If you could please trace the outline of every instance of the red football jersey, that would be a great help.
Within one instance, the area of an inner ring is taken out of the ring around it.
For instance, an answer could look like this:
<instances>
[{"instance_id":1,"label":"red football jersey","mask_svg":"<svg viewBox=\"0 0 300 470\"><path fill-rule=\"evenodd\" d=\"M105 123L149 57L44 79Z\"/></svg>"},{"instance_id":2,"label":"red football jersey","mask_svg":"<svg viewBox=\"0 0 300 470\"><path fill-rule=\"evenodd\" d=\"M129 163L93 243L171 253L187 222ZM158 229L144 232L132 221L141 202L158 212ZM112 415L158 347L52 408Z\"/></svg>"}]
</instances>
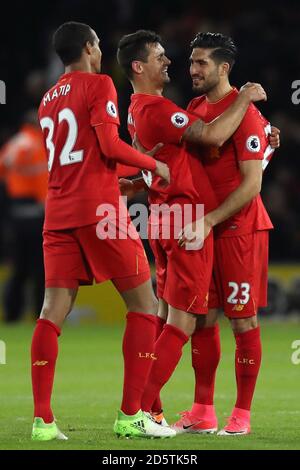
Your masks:
<instances>
[{"instance_id":1,"label":"red football jersey","mask_svg":"<svg viewBox=\"0 0 300 470\"><path fill-rule=\"evenodd\" d=\"M103 123L114 123L119 125L116 90L110 77L105 75L75 71L61 76L58 82L44 95L39 108L39 117L47 150L49 175L48 192L46 203L45 228L49 230L54 230L78 227L95 223L100 219L96 215L96 210L99 204L103 203L112 204L117 208L120 194L115 162L105 158L100 149L94 127Z\"/></svg>"},{"instance_id":2,"label":"red football jersey","mask_svg":"<svg viewBox=\"0 0 300 470\"><path fill-rule=\"evenodd\" d=\"M188 151L186 145L181 143L181 139L187 127L191 125L197 118L176 105L165 97L147 94L134 94L131 98L128 117L128 129L132 137L136 133L143 147L149 150L160 142L164 144L154 157L159 160L167 163L170 169L171 183L166 187L162 186L159 178L154 176L149 189L149 199L151 204L196 204L204 204L206 213L210 211L218 204L206 173L198 156Z\"/></svg>"},{"instance_id":3,"label":"red football jersey","mask_svg":"<svg viewBox=\"0 0 300 470\"><path fill-rule=\"evenodd\" d=\"M271 130L269 122L264 118L255 106L251 103L238 129L233 135L221 148L211 147L201 147L201 153L202 161L220 205L240 184L241 180L241 175L238 162L248 160L262 160L262 169L264 169L272 152L269 145L268 136ZM259 194L236 214L217 226L215 230L215 234L222 237L242 235L259 230L267 230L273 228L272 224ZM194 98L189 104L187 110L205 121L210 122L224 112L236 98L238 92L235 88L220 100L214 103L209 103L205 96Z\"/></svg>"}]
</instances>

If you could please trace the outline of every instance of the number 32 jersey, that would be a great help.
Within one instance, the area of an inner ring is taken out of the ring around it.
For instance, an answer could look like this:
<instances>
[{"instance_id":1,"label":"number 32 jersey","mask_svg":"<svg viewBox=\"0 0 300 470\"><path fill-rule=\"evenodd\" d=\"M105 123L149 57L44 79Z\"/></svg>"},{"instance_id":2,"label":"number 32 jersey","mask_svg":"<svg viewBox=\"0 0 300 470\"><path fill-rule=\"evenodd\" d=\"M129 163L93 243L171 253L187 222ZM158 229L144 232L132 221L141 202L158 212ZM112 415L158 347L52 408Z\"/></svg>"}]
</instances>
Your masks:
<instances>
[{"instance_id":1,"label":"number 32 jersey","mask_svg":"<svg viewBox=\"0 0 300 470\"><path fill-rule=\"evenodd\" d=\"M47 150L49 175L47 201L46 199L45 230L61 230L93 224L99 220L96 214L97 208L101 203L110 204L117 208L120 195L115 161L105 158L101 151L94 127L106 123L114 123L119 126L119 120L117 108L117 94L111 78L105 75L77 71L62 75L56 85L49 90L44 96L39 107L39 120L43 131L45 144Z\"/></svg>"}]
</instances>

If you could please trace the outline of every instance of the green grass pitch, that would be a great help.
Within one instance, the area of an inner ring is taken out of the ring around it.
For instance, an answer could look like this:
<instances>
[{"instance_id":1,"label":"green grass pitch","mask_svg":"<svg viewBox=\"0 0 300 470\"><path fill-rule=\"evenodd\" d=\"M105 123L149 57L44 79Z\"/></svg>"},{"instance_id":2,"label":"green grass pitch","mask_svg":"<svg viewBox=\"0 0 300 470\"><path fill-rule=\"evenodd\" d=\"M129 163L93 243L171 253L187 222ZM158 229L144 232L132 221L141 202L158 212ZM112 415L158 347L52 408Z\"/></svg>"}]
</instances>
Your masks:
<instances>
[{"instance_id":1,"label":"green grass pitch","mask_svg":"<svg viewBox=\"0 0 300 470\"><path fill-rule=\"evenodd\" d=\"M7 349L7 365L0 365L0 449L142 449L191 450L214 449L300 449L300 365L293 365L291 361L293 340L300 339L299 324L266 322L262 322L262 332L264 355L252 412L252 434L248 436L230 437L205 436L188 434L178 436L171 440L120 440L113 435L112 428L116 412L120 404L122 383L122 364L121 347L123 328L88 325L72 327L67 325L60 340L60 352L54 389L53 408L60 427L70 438L67 442L32 443L30 439L32 419L32 407L29 352L33 325L24 324L10 327L0 326L0 339L5 341ZM235 382L233 365L234 342L227 322L221 321L222 357L217 376L215 402L219 420L219 426L223 425L235 401ZM181 362L162 394L167 419L172 423L176 418L176 413L190 408L193 396L193 373L190 363L190 347L187 345Z\"/></svg>"}]
</instances>

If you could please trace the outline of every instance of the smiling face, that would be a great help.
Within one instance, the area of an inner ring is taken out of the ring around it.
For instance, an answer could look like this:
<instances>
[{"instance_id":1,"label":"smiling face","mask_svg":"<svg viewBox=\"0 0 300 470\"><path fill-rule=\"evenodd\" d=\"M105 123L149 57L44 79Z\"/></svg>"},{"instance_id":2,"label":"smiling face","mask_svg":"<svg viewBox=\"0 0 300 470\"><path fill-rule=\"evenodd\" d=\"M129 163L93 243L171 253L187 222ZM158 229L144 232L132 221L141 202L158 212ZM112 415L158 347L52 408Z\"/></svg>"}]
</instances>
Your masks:
<instances>
[{"instance_id":1,"label":"smiling face","mask_svg":"<svg viewBox=\"0 0 300 470\"><path fill-rule=\"evenodd\" d=\"M199 95L206 94L219 85L221 76L224 72L222 64L217 64L210 56L213 50L214 49L194 48L190 57L190 74L192 79L193 87L193 91Z\"/></svg>"},{"instance_id":2,"label":"smiling face","mask_svg":"<svg viewBox=\"0 0 300 470\"><path fill-rule=\"evenodd\" d=\"M142 68L143 74L146 80L152 84L157 88L163 88L164 84L169 83L170 79L168 73L168 66L170 65L171 61L166 57L164 48L158 43L153 43L146 46L148 48L149 54L146 62L138 62Z\"/></svg>"}]
</instances>

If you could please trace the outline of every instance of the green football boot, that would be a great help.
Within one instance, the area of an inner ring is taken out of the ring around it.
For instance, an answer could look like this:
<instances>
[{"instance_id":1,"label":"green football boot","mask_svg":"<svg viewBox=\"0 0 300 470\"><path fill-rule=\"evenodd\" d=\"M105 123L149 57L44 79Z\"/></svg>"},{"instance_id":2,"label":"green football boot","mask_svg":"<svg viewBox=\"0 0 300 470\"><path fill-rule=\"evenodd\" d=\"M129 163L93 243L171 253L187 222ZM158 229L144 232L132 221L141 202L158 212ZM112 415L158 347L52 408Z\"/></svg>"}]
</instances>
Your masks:
<instances>
[{"instance_id":1,"label":"green football boot","mask_svg":"<svg viewBox=\"0 0 300 470\"><path fill-rule=\"evenodd\" d=\"M43 419L39 417L35 417L32 430L32 440L37 441L47 441L56 439L63 440L69 440L58 428L55 421L51 423L45 423Z\"/></svg>"}]
</instances>

